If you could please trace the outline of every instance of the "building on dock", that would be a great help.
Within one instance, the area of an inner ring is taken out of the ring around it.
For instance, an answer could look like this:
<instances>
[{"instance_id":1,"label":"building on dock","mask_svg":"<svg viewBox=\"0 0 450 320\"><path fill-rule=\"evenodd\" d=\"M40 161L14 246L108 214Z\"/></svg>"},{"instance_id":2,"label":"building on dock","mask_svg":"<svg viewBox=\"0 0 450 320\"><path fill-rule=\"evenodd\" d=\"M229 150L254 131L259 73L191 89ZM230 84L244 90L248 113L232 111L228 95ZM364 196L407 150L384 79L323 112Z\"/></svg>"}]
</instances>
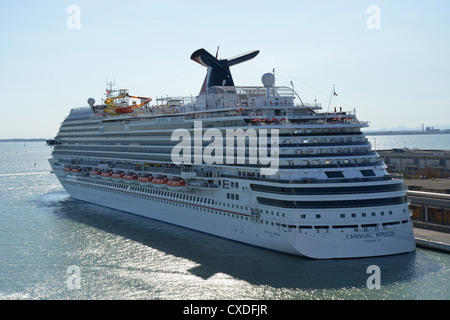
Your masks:
<instances>
[{"instance_id":1,"label":"building on dock","mask_svg":"<svg viewBox=\"0 0 450 320\"><path fill-rule=\"evenodd\" d=\"M432 228L450 232L450 179L408 179L404 181L407 188L407 197L410 204L410 209L412 212L412 218L415 225L420 226L432 227Z\"/></svg>"},{"instance_id":2,"label":"building on dock","mask_svg":"<svg viewBox=\"0 0 450 320\"><path fill-rule=\"evenodd\" d=\"M401 172L410 175L424 176L438 178L448 178L450 175L450 151L446 150L426 150L406 149L377 150L378 153L388 167L388 171L393 172Z\"/></svg>"}]
</instances>

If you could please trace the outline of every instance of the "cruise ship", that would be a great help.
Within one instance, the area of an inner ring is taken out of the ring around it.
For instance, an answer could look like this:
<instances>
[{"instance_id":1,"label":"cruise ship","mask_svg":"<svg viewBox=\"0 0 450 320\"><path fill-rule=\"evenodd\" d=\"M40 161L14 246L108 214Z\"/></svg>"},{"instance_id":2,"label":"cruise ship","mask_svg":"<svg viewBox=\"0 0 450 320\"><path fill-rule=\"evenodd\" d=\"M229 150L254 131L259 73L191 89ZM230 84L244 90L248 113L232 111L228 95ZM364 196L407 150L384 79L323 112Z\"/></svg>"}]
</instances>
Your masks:
<instances>
[{"instance_id":1,"label":"cruise ship","mask_svg":"<svg viewBox=\"0 0 450 320\"><path fill-rule=\"evenodd\" d=\"M197 97L167 97L154 99L132 95L125 89L107 88L105 98L98 104L90 97L86 107L72 109L63 122L56 137L46 142L53 148L50 164L54 173L67 192L74 198L255 246L316 259L355 258L400 254L415 250L412 222L402 176L390 174L362 131L369 124L357 119L354 111L323 110L319 103L304 103L291 86L276 86L274 72L262 73L262 86L235 86L230 69L233 65L253 59L260 51L254 51L229 59L219 59L204 49L198 49L190 58L206 68L206 76Z\"/></svg>"}]
</instances>

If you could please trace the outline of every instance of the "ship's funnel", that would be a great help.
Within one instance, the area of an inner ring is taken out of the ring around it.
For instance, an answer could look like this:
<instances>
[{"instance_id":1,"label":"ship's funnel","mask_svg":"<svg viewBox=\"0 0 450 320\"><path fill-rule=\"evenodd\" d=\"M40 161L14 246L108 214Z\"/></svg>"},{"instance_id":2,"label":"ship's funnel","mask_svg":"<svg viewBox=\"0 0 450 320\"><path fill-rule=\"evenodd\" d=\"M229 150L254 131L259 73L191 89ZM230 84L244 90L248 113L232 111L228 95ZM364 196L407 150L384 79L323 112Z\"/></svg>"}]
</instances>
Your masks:
<instances>
[{"instance_id":1,"label":"ship's funnel","mask_svg":"<svg viewBox=\"0 0 450 320\"><path fill-rule=\"evenodd\" d=\"M213 86L234 86L234 83L229 67L249 60L255 57L259 52L259 50L252 51L242 55L228 59L218 59L212 55L204 49L199 49L192 54L191 57L192 60L208 68L208 70L204 85L200 93L202 93L207 89Z\"/></svg>"}]
</instances>

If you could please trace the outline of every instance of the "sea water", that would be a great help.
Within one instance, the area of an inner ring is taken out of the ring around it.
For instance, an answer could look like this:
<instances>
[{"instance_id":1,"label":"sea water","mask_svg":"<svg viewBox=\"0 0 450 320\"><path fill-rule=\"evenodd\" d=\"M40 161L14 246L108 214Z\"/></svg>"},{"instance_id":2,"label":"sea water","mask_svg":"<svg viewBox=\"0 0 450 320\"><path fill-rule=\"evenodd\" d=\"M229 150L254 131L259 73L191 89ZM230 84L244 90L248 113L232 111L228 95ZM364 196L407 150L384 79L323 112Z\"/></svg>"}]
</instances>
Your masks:
<instances>
[{"instance_id":1,"label":"sea water","mask_svg":"<svg viewBox=\"0 0 450 320\"><path fill-rule=\"evenodd\" d=\"M389 150L394 148L399 149L407 148L410 149L437 150L446 150L450 151L450 134L405 134L403 135L367 135L368 140L372 145L373 149L378 150Z\"/></svg>"},{"instance_id":2,"label":"sea water","mask_svg":"<svg viewBox=\"0 0 450 320\"><path fill-rule=\"evenodd\" d=\"M235 242L145 218L75 200L67 194L52 173L48 161L52 150L42 142L0 142L0 299L118 299L183 300L214 299L296 300L325 299L450 299L450 255L418 248L415 252L387 257L334 260L316 260L284 254ZM377 266L379 287L373 287L374 275L372 266Z\"/></svg>"}]
</instances>

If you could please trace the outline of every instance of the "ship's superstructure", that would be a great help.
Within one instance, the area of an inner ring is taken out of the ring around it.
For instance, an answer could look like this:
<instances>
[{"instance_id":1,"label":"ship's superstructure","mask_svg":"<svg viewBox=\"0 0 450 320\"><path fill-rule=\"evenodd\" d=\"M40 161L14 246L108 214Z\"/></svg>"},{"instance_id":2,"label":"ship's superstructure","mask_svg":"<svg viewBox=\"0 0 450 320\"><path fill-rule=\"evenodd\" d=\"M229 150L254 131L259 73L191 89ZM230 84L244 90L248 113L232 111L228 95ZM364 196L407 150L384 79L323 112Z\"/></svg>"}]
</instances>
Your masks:
<instances>
[{"instance_id":1,"label":"ship's superstructure","mask_svg":"<svg viewBox=\"0 0 450 320\"><path fill-rule=\"evenodd\" d=\"M127 90L108 90L106 100L97 106L91 98L88 107L73 109L63 123L56 137L47 143L54 147L50 164L60 182L72 197L234 240L279 251L316 258L343 258L387 255L413 251L415 247L411 220L402 176L387 174L386 167L360 129L369 125L357 119L355 113L345 111L323 112L319 104L296 103L297 94L290 87L275 87L273 74L264 74L262 87L237 87L231 77L230 66L254 58L258 50L233 59L219 60L201 48L192 54L191 59L207 67L208 72L199 96L195 98L177 97L157 99L152 105L150 98L131 96Z\"/></svg>"}]
</instances>

